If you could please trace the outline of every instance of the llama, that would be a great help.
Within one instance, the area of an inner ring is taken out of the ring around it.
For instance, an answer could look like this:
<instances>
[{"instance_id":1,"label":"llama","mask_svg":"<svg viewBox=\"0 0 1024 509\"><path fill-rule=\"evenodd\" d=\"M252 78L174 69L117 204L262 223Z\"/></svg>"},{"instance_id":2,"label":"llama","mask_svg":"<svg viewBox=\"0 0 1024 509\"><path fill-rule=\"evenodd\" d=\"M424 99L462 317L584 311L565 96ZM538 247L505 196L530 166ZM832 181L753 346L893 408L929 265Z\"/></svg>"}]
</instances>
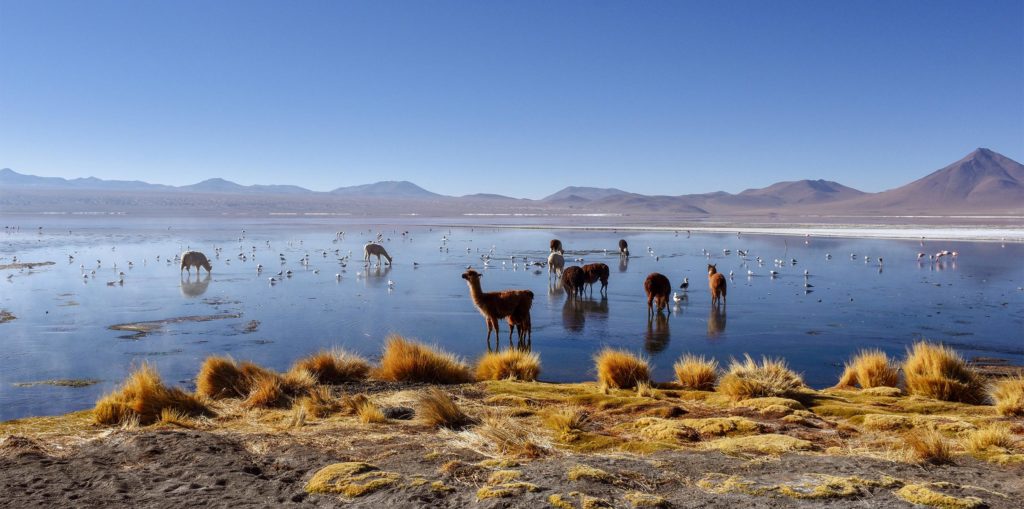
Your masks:
<instances>
[{"instance_id":1,"label":"llama","mask_svg":"<svg viewBox=\"0 0 1024 509\"><path fill-rule=\"evenodd\" d=\"M627 240L621 238L618 242L620 256L629 256L629 252Z\"/></svg>"},{"instance_id":2,"label":"llama","mask_svg":"<svg viewBox=\"0 0 1024 509\"><path fill-rule=\"evenodd\" d=\"M711 293L713 306L722 305L726 304L727 285L725 276L717 271L716 265L708 264L708 270L709 286Z\"/></svg>"},{"instance_id":3,"label":"llama","mask_svg":"<svg viewBox=\"0 0 1024 509\"><path fill-rule=\"evenodd\" d=\"M201 267L206 269L208 274L210 274L212 266L205 255L201 252L195 251L186 251L181 256L181 262L180 266L181 270L185 270L190 276L190 271L192 267L196 268L198 274Z\"/></svg>"},{"instance_id":4,"label":"llama","mask_svg":"<svg viewBox=\"0 0 1024 509\"><path fill-rule=\"evenodd\" d=\"M648 316L649 321L655 316L654 305L656 305L658 315L666 308L672 286L668 278L662 274L654 272L648 275L644 283L644 288L647 296Z\"/></svg>"},{"instance_id":5,"label":"llama","mask_svg":"<svg viewBox=\"0 0 1024 509\"><path fill-rule=\"evenodd\" d=\"M585 284L590 285L591 293L593 284L599 280L600 280L602 286L600 292L603 295L607 295L607 288L610 271L609 267L603 263L593 263L582 266L582 270L585 278Z\"/></svg>"},{"instance_id":6,"label":"llama","mask_svg":"<svg viewBox=\"0 0 1024 509\"><path fill-rule=\"evenodd\" d=\"M378 266L381 265L381 256L385 257L390 266L392 262L392 257L387 252L385 248L380 244L369 242L364 247L364 261L368 264L372 255L377 256Z\"/></svg>"},{"instance_id":7,"label":"llama","mask_svg":"<svg viewBox=\"0 0 1024 509\"><path fill-rule=\"evenodd\" d=\"M496 345L500 349L500 341L498 321L503 318L507 319L510 328L508 345L512 346L512 334L518 326L519 330L519 347L522 348L532 342L532 328L530 313L534 296L533 292L529 290L507 290L499 292L483 292L480 283L481 274L469 268L461 277L467 281L473 303L484 317L488 329L487 336L488 351L491 351L490 340L491 332L495 331Z\"/></svg>"},{"instance_id":8,"label":"llama","mask_svg":"<svg viewBox=\"0 0 1024 509\"><path fill-rule=\"evenodd\" d=\"M577 297L582 298L586 277L581 267L577 266L571 266L566 268L562 272L562 284L567 293L568 298L573 298Z\"/></svg>"},{"instance_id":9,"label":"llama","mask_svg":"<svg viewBox=\"0 0 1024 509\"><path fill-rule=\"evenodd\" d=\"M554 274L556 277L560 276L563 271L564 267L564 259L563 255L556 252L553 252L549 255L548 260L549 278Z\"/></svg>"},{"instance_id":10,"label":"llama","mask_svg":"<svg viewBox=\"0 0 1024 509\"><path fill-rule=\"evenodd\" d=\"M560 254L564 255L563 245L559 239L552 239L549 244L550 252L554 253L556 252Z\"/></svg>"}]
</instances>

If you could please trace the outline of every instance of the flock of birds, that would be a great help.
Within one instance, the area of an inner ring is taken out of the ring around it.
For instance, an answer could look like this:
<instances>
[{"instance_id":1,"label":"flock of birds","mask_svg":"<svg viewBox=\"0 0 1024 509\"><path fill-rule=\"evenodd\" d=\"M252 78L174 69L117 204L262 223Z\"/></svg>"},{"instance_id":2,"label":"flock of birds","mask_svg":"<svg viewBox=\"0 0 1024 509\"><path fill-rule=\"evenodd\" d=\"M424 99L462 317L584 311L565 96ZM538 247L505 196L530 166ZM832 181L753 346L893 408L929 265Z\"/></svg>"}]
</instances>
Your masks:
<instances>
[{"instance_id":1,"label":"flock of birds","mask_svg":"<svg viewBox=\"0 0 1024 509\"><path fill-rule=\"evenodd\" d=\"M767 276L773 279L780 277L784 268L797 266L797 258L787 257L767 259L761 256L752 255L748 249L732 249L726 248L721 250L723 259L735 254L740 259L738 270L745 271L748 280L761 276L768 264ZM548 261L542 257L531 258L524 255L499 255L496 245L489 248L480 252L479 259L485 269L495 268L500 260L501 269L530 270L535 274L540 274ZM346 276L348 264L352 262L352 250L345 251L339 247L329 247L306 251L296 260L303 269L310 270L314 254L323 259L334 258L339 271L334 274L334 279L339 282ZM257 256L263 257L256 244L248 243L247 231L243 229L237 239L237 254L233 257L223 257L224 247L215 247L213 253L215 260L229 266L233 259L243 263L257 260ZM289 259L284 252L277 252L278 271L267 276L268 283L273 286L292 278L295 272L287 267ZM917 261L937 263L950 259L955 261L959 255L958 251L941 250L933 254L917 253ZM124 286L126 273L123 269L132 270L135 266L134 261L127 261L126 266L119 267L115 260L110 266L118 278L106 282L106 286ZM95 279L104 266L103 260L97 258L94 267L80 262L81 278L86 282ZM850 260L862 260L866 264L875 263L881 269L884 264L884 257L865 254L849 253ZM690 285L689 277L684 277L678 291L673 292L672 299L677 303L684 301ZM181 254L176 253L166 256L156 255L154 261L172 267L181 262ZM453 235L450 230L440 238L439 252L450 253ZM804 278L803 287L806 293L813 292L814 285L810 282L811 272L805 269L801 272ZM286 241L287 250L304 250L303 240ZM381 244L392 240L382 232L377 232L375 238L370 230L372 242ZM338 231L330 242L336 245L345 241L346 232ZM648 245L645 252L657 262L663 257ZM269 269L261 263L256 263L256 274L261 276L274 269ZM412 237L408 231L394 232L401 239L411 241ZM708 260L712 260L712 252L703 247L700 253ZM367 256L362 266L369 277L370 261ZM264 250L274 251L271 241L263 241ZM390 291L395 288L396 282L388 278L386 288ZM584 256L575 256L571 260L579 264L585 261ZM608 253L609 249L584 251L584 253ZM733 281L737 271L729 270L726 277ZM69 263L75 262L77 253L67 254ZM320 268L313 267L312 274L320 274ZM825 253L826 261L833 258L832 253ZM179 246L179 251L187 251L189 246ZM364 271L357 271L356 277L364 277ZM142 265L149 265L149 259L142 259ZM473 247L466 247L467 254L472 253ZM419 262L412 262L413 268L419 268ZM811 237L805 236L805 244L809 243ZM14 274L8 274L7 279L11 279ZM117 247L113 246L110 251L116 251ZM15 255L14 264L19 259Z\"/></svg>"}]
</instances>

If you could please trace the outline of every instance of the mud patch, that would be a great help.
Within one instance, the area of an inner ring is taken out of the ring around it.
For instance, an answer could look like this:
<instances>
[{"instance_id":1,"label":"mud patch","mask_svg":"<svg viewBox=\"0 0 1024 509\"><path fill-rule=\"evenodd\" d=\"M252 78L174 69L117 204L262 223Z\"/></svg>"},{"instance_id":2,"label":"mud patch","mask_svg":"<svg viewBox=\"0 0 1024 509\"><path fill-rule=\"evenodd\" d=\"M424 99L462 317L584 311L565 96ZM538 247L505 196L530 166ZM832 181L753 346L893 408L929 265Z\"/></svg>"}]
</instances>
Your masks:
<instances>
[{"instance_id":1,"label":"mud patch","mask_svg":"<svg viewBox=\"0 0 1024 509\"><path fill-rule=\"evenodd\" d=\"M111 330L134 332L134 334L119 336L123 339L140 339L151 333L162 331L166 325L170 324L192 322L204 322L208 321L241 318L242 314L216 314L210 315L186 316L153 321L138 322L112 325L108 327Z\"/></svg>"},{"instance_id":2,"label":"mud patch","mask_svg":"<svg viewBox=\"0 0 1024 509\"><path fill-rule=\"evenodd\" d=\"M11 384L16 387L32 387L44 385L59 387L74 387L72 388L92 386L102 381L98 379L51 379L47 380L26 382L18 382Z\"/></svg>"}]
</instances>

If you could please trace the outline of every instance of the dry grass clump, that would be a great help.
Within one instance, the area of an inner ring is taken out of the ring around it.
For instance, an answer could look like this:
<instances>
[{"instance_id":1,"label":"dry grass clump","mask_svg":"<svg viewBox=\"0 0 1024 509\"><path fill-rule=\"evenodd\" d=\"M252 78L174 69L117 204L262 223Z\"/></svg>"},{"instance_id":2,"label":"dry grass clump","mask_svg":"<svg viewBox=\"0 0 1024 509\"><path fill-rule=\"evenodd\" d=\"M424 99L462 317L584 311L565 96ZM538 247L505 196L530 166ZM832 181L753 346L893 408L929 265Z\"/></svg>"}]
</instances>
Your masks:
<instances>
[{"instance_id":1,"label":"dry grass clump","mask_svg":"<svg viewBox=\"0 0 1024 509\"><path fill-rule=\"evenodd\" d=\"M143 425L152 424L160 419L165 409L174 410L176 415L187 416L201 415L207 412L207 408L195 397L178 388L169 388L164 385L156 369L147 364L143 364L136 371L132 372L118 389L100 399L93 410L94 419L98 424L109 425L116 425L133 422Z\"/></svg>"},{"instance_id":2,"label":"dry grass clump","mask_svg":"<svg viewBox=\"0 0 1024 509\"><path fill-rule=\"evenodd\" d=\"M305 490L309 493L327 494L332 493L340 494L350 497L358 497L367 495L396 483L399 479L399 474L392 472L381 471L375 466L360 462L348 462L329 465L316 472L306 485Z\"/></svg>"},{"instance_id":3,"label":"dry grass clump","mask_svg":"<svg viewBox=\"0 0 1024 509\"><path fill-rule=\"evenodd\" d=\"M534 434L519 421L506 414L500 413L485 414L479 425L472 430L483 439L491 450L503 457L530 458L536 458L542 456L546 451L536 440Z\"/></svg>"},{"instance_id":4,"label":"dry grass clump","mask_svg":"<svg viewBox=\"0 0 1024 509\"><path fill-rule=\"evenodd\" d=\"M1024 416L1024 376L1020 376L1004 379L994 383L990 392L990 396L994 400L996 409L999 414L1005 416Z\"/></svg>"},{"instance_id":5,"label":"dry grass clump","mask_svg":"<svg viewBox=\"0 0 1024 509\"><path fill-rule=\"evenodd\" d=\"M993 450L1002 450L1001 453L1014 448L1014 439L1012 433L1007 425L995 424L991 426L973 431L964 436L962 441L966 449L972 453L979 454L990 452Z\"/></svg>"},{"instance_id":6,"label":"dry grass clump","mask_svg":"<svg viewBox=\"0 0 1024 509\"><path fill-rule=\"evenodd\" d=\"M260 374L251 379L249 393L243 401L244 408L262 408L283 407L288 405L288 401L284 386L281 381L281 377L275 373L270 372Z\"/></svg>"},{"instance_id":7,"label":"dry grass clump","mask_svg":"<svg viewBox=\"0 0 1024 509\"><path fill-rule=\"evenodd\" d=\"M510 349L500 352L487 352L476 364L476 379L481 380L497 380L512 379L526 381L535 381L540 371L540 360L538 354L516 349Z\"/></svg>"},{"instance_id":8,"label":"dry grass clump","mask_svg":"<svg viewBox=\"0 0 1024 509\"><path fill-rule=\"evenodd\" d=\"M387 418L383 413L379 406L370 400L366 400L365 402L357 406L356 410L356 414L360 421L365 424L376 423L382 423L387 422Z\"/></svg>"},{"instance_id":9,"label":"dry grass clump","mask_svg":"<svg viewBox=\"0 0 1024 509\"><path fill-rule=\"evenodd\" d=\"M420 393L417 403L417 413L423 422L432 427L443 427L453 429L459 429L474 422L472 418L466 415L451 398L448 394L438 388L432 388Z\"/></svg>"},{"instance_id":10,"label":"dry grass clump","mask_svg":"<svg viewBox=\"0 0 1024 509\"><path fill-rule=\"evenodd\" d=\"M543 415L542 421L546 426L555 431L564 434L568 434L583 431L584 427L590 418L589 413L584 409L578 406L572 405L567 406L559 406L551 409Z\"/></svg>"},{"instance_id":11,"label":"dry grass clump","mask_svg":"<svg viewBox=\"0 0 1024 509\"><path fill-rule=\"evenodd\" d=\"M337 347L336 349L322 351L308 357L298 360L292 367L290 372L296 372L305 371L313 375L317 382L323 384L338 384L366 379L370 373L371 367L367 360L360 356Z\"/></svg>"},{"instance_id":12,"label":"dry grass clump","mask_svg":"<svg viewBox=\"0 0 1024 509\"><path fill-rule=\"evenodd\" d=\"M926 486L921 484L908 484L893 493L899 498L909 503L917 505L934 507L944 509L971 509L987 507L981 499L971 496L961 498L948 495L930 489Z\"/></svg>"},{"instance_id":13,"label":"dry grass clump","mask_svg":"<svg viewBox=\"0 0 1024 509\"><path fill-rule=\"evenodd\" d=\"M673 367L680 385L684 388L690 390L713 391L717 380L718 364L716 360L690 354L686 354L675 363Z\"/></svg>"},{"instance_id":14,"label":"dry grass clump","mask_svg":"<svg viewBox=\"0 0 1024 509\"><path fill-rule=\"evenodd\" d=\"M927 463L936 464L942 464L951 463L953 458L953 454L951 446L939 432L934 430L927 430L923 431L911 433L907 435L905 441L908 446L910 452L916 460Z\"/></svg>"},{"instance_id":15,"label":"dry grass clump","mask_svg":"<svg viewBox=\"0 0 1024 509\"><path fill-rule=\"evenodd\" d=\"M804 384L800 376L788 368L784 360L763 357L760 365L746 353L745 360L741 362L734 359L731 363L728 371L718 384L718 391L737 401L753 398L774 396L785 397L792 395L797 389L802 388Z\"/></svg>"},{"instance_id":16,"label":"dry grass clump","mask_svg":"<svg viewBox=\"0 0 1024 509\"><path fill-rule=\"evenodd\" d=\"M972 368L952 349L940 344L938 345L921 341L913 345L904 364L904 374L907 390L910 394L946 401L954 401L972 404L980 404L985 400L986 387L983 378Z\"/></svg>"},{"instance_id":17,"label":"dry grass clump","mask_svg":"<svg viewBox=\"0 0 1024 509\"><path fill-rule=\"evenodd\" d=\"M450 353L434 349L421 343L409 340L397 335L392 335L387 339L381 360L375 376L383 380L448 384L472 382L473 378L467 365Z\"/></svg>"},{"instance_id":18,"label":"dry grass clump","mask_svg":"<svg viewBox=\"0 0 1024 509\"><path fill-rule=\"evenodd\" d=\"M898 366L883 352L879 350L861 350L852 360L846 364L837 387L851 387L858 386L862 389L868 389L878 387L896 387L899 379Z\"/></svg>"},{"instance_id":19,"label":"dry grass clump","mask_svg":"<svg viewBox=\"0 0 1024 509\"><path fill-rule=\"evenodd\" d=\"M240 398L246 396L250 389L251 379L255 366L245 364L247 373L243 374L242 370L232 358L227 356L210 356L205 359L197 376L197 383L196 394L212 399L233 398Z\"/></svg>"},{"instance_id":20,"label":"dry grass clump","mask_svg":"<svg viewBox=\"0 0 1024 509\"><path fill-rule=\"evenodd\" d=\"M609 348L605 348L594 357L595 361L599 383L604 386L615 388L632 388L641 382L650 382L650 369L648 363L645 359L625 350L617 350Z\"/></svg>"},{"instance_id":21,"label":"dry grass clump","mask_svg":"<svg viewBox=\"0 0 1024 509\"><path fill-rule=\"evenodd\" d=\"M343 408L342 402L333 396L329 387L323 386L318 386L311 389L306 396L300 402L307 414L317 418L322 418L334 413L340 412Z\"/></svg>"},{"instance_id":22,"label":"dry grass clump","mask_svg":"<svg viewBox=\"0 0 1024 509\"><path fill-rule=\"evenodd\" d=\"M197 376L197 394L213 399L236 398L243 399L243 405L247 408L267 408L288 406L292 399L313 389L317 383L316 377L310 372L303 369L291 371L283 375L250 362L238 363L228 356L210 356L204 362Z\"/></svg>"}]
</instances>

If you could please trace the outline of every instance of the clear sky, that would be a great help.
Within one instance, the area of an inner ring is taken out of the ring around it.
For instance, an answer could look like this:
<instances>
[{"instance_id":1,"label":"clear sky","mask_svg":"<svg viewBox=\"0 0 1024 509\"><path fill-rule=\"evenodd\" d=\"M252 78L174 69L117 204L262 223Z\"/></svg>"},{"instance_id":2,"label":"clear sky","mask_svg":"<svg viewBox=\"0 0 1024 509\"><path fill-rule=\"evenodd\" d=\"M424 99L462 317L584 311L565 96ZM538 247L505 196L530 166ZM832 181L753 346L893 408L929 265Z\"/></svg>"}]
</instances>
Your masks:
<instances>
[{"instance_id":1,"label":"clear sky","mask_svg":"<svg viewBox=\"0 0 1024 509\"><path fill-rule=\"evenodd\" d=\"M642 1L254 1L104 1L0 0L0 166L35 175L132 179L179 185L217 176L247 184L296 184L319 191L380 180L410 180L445 195L487 192L538 198L571 184L612 187L649 194L679 194L760 187L782 180L825 177L870 192L900 186L984 146L1024 162L1024 1L1005 1Z\"/></svg>"}]
</instances>

